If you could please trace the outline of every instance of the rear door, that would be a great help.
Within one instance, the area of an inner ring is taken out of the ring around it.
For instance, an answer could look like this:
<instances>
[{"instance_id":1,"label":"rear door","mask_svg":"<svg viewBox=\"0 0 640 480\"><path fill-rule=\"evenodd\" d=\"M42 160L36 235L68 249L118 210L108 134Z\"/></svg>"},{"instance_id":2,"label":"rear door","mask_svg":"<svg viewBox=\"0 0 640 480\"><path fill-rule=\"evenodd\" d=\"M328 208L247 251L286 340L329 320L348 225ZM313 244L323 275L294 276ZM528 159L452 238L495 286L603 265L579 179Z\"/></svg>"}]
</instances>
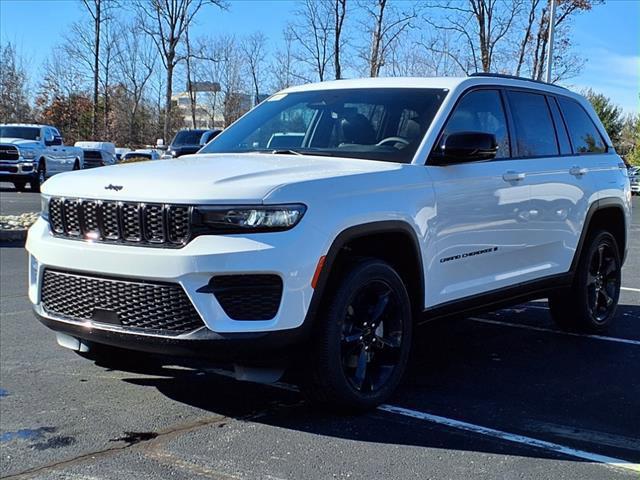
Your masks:
<instances>
[{"instance_id":1,"label":"rear door","mask_svg":"<svg viewBox=\"0 0 640 480\"><path fill-rule=\"evenodd\" d=\"M528 244L529 180L519 160L513 159L504 95L500 88L480 88L467 92L458 102L446 123L438 143L447 135L457 132L481 132L494 134L499 144L497 158L491 161L466 163L428 167L434 183L437 213L431 227L435 253L428 266L427 307L509 286L532 278L529 260L525 254Z\"/></svg>"},{"instance_id":2,"label":"rear door","mask_svg":"<svg viewBox=\"0 0 640 480\"><path fill-rule=\"evenodd\" d=\"M541 276L560 274L569 271L589 206L594 199L594 186L593 163L583 161L574 153L565 121L555 96L536 91L510 90L508 94L516 141L516 151L528 170L531 192L531 207L529 219L530 233L530 245L528 252L533 268L537 268Z\"/></svg>"}]
</instances>

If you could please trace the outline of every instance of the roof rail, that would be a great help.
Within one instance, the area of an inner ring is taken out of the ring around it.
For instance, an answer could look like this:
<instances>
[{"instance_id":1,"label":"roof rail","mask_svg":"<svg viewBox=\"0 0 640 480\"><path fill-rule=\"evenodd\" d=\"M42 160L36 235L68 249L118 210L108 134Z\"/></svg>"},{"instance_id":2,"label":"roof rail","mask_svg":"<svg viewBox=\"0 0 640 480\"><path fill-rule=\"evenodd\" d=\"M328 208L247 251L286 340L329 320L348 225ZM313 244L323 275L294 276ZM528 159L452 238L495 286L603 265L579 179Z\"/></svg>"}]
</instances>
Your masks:
<instances>
[{"instance_id":1,"label":"roof rail","mask_svg":"<svg viewBox=\"0 0 640 480\"><path fill-rule=\"evenodd\" d=\"M561 86L545 82L546 81L532 79L513 75L496 73L484 72L475 72L467 75L470 77L485 77L500 78L518 80L531 82L545 85L563 89L567 90L566 88Z\"/></svg>"}]
</instances>

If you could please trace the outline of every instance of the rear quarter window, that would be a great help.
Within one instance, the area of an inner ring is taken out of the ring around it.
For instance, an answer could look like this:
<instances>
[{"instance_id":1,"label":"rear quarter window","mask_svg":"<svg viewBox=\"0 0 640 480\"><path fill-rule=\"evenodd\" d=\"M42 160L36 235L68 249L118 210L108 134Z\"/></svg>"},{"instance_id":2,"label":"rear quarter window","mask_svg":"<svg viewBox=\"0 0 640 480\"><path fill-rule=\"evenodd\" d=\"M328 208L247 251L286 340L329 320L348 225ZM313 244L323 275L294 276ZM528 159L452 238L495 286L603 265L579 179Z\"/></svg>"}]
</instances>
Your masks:
<instances>
[{"instance_id":1,"label":"rear quarter window","mask_svg":"<svg viewBox=\"0 0 640 480\"><path fill-rule=\"evenodd\" d=\"M562 97L558 97L558 101L569 131L569 135L573 146L574 153L580 154L591 153L603 153L607 151L607 146L602 136L591 118L580 104L574 100Z\"/></svg>"}]
</instances>

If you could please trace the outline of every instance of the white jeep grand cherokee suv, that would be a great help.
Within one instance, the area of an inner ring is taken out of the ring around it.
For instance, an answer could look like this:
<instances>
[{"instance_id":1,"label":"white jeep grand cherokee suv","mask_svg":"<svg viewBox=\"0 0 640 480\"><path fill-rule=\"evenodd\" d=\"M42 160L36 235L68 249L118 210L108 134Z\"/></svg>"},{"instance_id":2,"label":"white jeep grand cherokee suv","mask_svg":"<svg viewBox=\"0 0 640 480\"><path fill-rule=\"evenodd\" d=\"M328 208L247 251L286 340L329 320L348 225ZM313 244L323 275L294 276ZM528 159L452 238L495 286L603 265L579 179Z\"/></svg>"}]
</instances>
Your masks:
<instances>
[{"instance_id":1,"label":"white jeep grand cherokee suv","mask_svg":"<svg viewBox=\"0 0 640 480\"><path fill-rule=\"evenodd\" d=\"M92 357L118 356L129 350L203 356L234 363L243 374L276 370L291 358L308 396L320 404L365 409L385 400L397 386L406 367L415 327L424 321L549 296L552 317L562 328L598 332L610 325L617 304L630 220L630 187L626 170L592 108L582 97L557 86L505 77L476 75L466 78L388 78L339 81L291 88L274 95L236 122L198 154L167 161L116 166L56 176L43 186L43 215L29 231L30 273L29 296L39 319L57 333L59 343ZM281 148L267 147L276 135Z\"/></svg>"}]
</instances>

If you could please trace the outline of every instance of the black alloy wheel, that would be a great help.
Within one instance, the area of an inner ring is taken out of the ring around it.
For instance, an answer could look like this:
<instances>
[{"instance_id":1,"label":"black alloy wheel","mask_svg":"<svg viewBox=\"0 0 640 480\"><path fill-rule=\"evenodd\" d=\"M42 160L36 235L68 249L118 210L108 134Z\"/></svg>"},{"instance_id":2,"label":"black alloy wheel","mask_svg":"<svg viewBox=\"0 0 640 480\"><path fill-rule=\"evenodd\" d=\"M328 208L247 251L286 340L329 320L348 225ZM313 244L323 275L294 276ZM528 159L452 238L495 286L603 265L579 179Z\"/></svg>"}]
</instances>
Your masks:
<instances>
[{"instance_id":1,"label":"black alloy wheel","mask_svg":"<svg viewBox=\"0 0 640 480\"><path fill-rule=\"evenodd\" d=\"M385 281L375 280L355 291L352 300L347 307L342 329L341 348L341 358L344 375L355 390L362 392L376 392L389 380L400 359L403 330L403 323L400 317L401 311L398 307L400 300L397 295Z\"/></svg>"},{"instance_id":2,"label":"black alloy wheel","mask_svg":"<svg viewBox=\"0 0 640 480\"><path fill-rule=\"evenodd\" d=\"M614 247L611 243L604 242L594 251L590 263L587 278L588 302L591 313L595 321L600 323L606 321L610 315L612 310L616 308L618 295L620 290L620 268L617 253L613 251Z\"/></svg>"},{"instance_id":3,"label":"black alloy wheel","mask_svg":"<svg viewBox=\"0 0 640 480\"><path fill-rule=\"evenodd\" d=\"M609 232L600 229L589 236L586 242L574 276L573 286L566 291L561 291L549 298L550 313L558 326L565 330L592 333L602 333L610 326L614 319L620 293L621 283L621 271L622 265L621 258L616 240Z\"/></svg>"},{"instance_id":4,"label":"black alloy wheel","mask_svg":"<svg viewBox=\"0 0 640 480\"><path fill-rule=\"evenodd\" d=\"M407 364L412 340L412 308L407 290L400 275L386 262L371 258L361 258L343 268L339 278L331 277L329 291L325 296L325 304L315 321L310 348L306 351L301 385L308 399L313 403L336 410L352 412L374 408L388 399L399 384Z\"/></svg>"}]
</instances>

